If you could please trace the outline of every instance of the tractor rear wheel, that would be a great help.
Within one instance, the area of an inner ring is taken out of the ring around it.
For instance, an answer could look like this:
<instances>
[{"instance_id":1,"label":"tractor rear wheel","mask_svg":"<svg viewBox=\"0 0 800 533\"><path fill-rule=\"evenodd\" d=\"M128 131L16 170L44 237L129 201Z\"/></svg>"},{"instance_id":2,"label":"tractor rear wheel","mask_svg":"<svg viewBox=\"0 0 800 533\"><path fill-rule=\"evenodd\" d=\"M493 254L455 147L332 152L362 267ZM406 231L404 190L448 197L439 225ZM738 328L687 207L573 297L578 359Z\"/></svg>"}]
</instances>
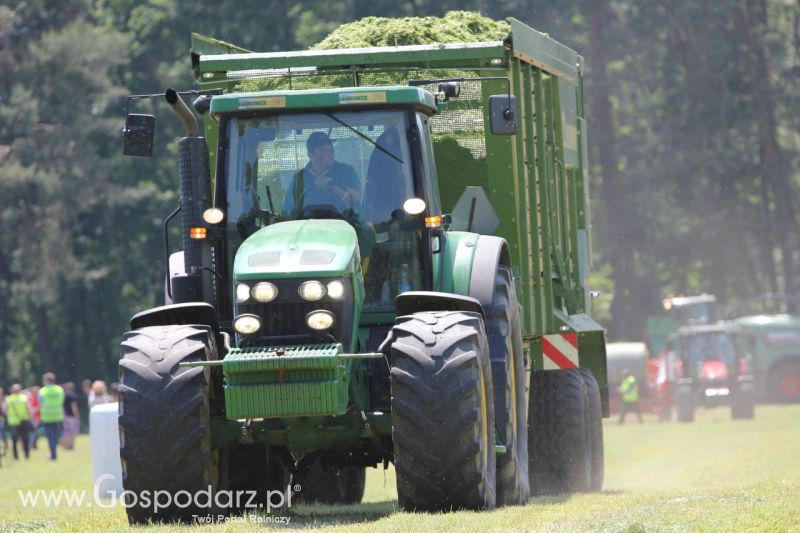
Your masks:
<instances>
[{"instance_id":1,"label":"tractor rear wheel","mask_svg":"<svg viewBox=\"0 0 800 533\"><path fill-rule=\"evenodd\" d=\"M497 456L496 498L497 505L524 505L530 497L528 470L527 408L525 393L525 372L519 312L512 273L509 267L501 266L497 271L492 305L488 312L486 328L490 346L493 386L495 393L495 414L498 431L505 441L506 452Z\"/></svg>"},{"instance_id":2,"label":"tractor rear wheel","mask_svg":"<svg viewBox=\"0 0 800 533\"><path fill-rule=\"evenodd\" d=\"M179 368L179 363L216 359L216 345L211 330L205 326L171 325L147 327L125 333L122 344L122 358L119 364L119 420L123 483L126 493L126 508L130 524L143 524L152 521L190 521L193 515L206 514L214 510L185 504L184 490L191 496L217 485L218 475L216 466L212 460L209 403L208 370L202 367ZM156 491L165 491L170 495L171 505L159 508L144 503L145 494L153 498Z\"/></svg>"},{"instance_id":3,"label":"tractor rear wheel","mask_svg":"<svg viewBox=\"0 0 800 533\"><path fill-rule=\"evenodd\" d=\"M680 422L694 422L694 412L695 410L693 392L691 386L687 385L678 385L676 391L676 396L675 394L677 419Z\"/></svg>"},{"instance_id":4,"label":"tractor rear wheel","mask_svg":"<svg viewBox=\"0 0 800 533\"><path fill-rule=\"evenodd\" d=\"M733 392L731 399L731 411L732 419L750 419L754 418L755 410L755 393L752 380L739 382Z\"/></svg>"},{"instance_id":5,"label":"tractor rear wheel","mask_svg":"<svg viewBox=\"0 0 800 533\"><path fill-rule=\"evenodd\" d=\"M528 430L531 491L534 495L540 495L571 492L586 492L591 488L592 472L591 422L588 393L583 374L577 369L568 369L537 371L532 373L531 383Z\"/></svg>"},{"instance_id":6,"label":"tractor rear wheel","mask_svg":"<svg viewBox=\"0 0 800 533\"><path fill-rule=\"evenodd\" d=\"M391 383L392 433L399 505L403 510L444 511L455 509L492 509L496 504L495 479L496 471L494 403L488 344L481 315L469 312L423 312L397 318L392 331L391 362Z\"/></svg>"},{"instance_id":7,"label":"tractor rear wheel","mask_svg":"<svg viewBox=\"0 0 800 533\"><path fill-rule=\"evenodd\" d=\"M290 475L289 470L285 462L274 448L259 444L249 444L233 443L224 447L221 451L221 475L225 485L225 489L233 494L248 495L235 500L231 510L240 513L249 511L254 512L264 508L268 502L269 493L273 491L285 492L290 483ZM255 498L249 498L250 494L255 494Z\"/></svg>"},{"instance_id":8,"label":"tractor rear wheel","mask_svg":"<svg viewBox=\"0 0 800 533\"><path fill-rule=\"evenodd\" d=\"M366 468L362 466L350 466L338 467L334 465L324 465L320 457L313 453L307 455L301 460L294 480L300 485L301 495L303 502L317 502L327 504L356 504L361 502L364 493L365 485Z\"/></svg>"},{"instance_id":9,"label":"tractor rear wheel","mask_svg":"<svg viewBox=\"0 0 800 533\"><path fill-rule=\"evenodd\" d=\"M591 477L589 490L593 492L601 491L604 479L604 449L602 415L602 409L599 386L595 377L587 368L580 368L587 389L588 399L588 409L590 430L589 434L591 454Z\"/></svg>"}]
</instances>

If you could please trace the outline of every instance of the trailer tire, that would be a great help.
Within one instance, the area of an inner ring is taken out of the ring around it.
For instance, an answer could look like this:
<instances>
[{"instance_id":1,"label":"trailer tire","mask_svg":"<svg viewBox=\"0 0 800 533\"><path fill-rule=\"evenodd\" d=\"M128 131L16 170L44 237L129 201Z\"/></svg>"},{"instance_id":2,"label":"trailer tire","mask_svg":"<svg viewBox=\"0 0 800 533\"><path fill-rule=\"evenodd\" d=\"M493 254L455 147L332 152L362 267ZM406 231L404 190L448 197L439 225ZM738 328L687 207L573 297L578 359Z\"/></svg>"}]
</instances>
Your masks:
<instances>
[{"instance_id":1,"label":"trailer tire","mask_svg":"<svg viewBox=\"0 0 800 533\"><path fill-rule=\"evenodd\" d=\"M536 496L559 493L586 492L591 488L592 452L590 438L591 428L589 412L589 397L583 375L578 369L554 370L536 371L532 373L531 380L529 415L529 465L531 492Z\"/></svg>"},{"instance_id":2,"label":"trailer tire","mask_svg":"<svg viewBox=\"0 0 800 533\"><path fill-rule=\"evenodd\" d=\"M494 404L488 344L481 315L469 312L423 312L397 318L393 328L391 349L392 433L399 506L404 510L439 512L454 509L492 509L496 504L495 480L496 470Z\"/></svg>"},{"instance_id":3,"label":"trailer tire","mask_svg":"<svg viewBox=\"0 0 800 533\"><path fill-rule=\"evenodd\" d=\"M313 502L328 504L359 504L364 496L366 468L362 466L347 466L339 467L332 465L324 465L322 461L317 455L312 453L307 455L301 460L294 480L300 485L300 495L303 501L308 503Z\"/></svg>"},{"instance_id":4,"label":"trailer tire","mask_svg":"<svg viewBox=\"0 0 800 533\"><path fill-rule=\"evenodd\" d=\"M592 373L587 368L580 368L587 389L588 399L588 405L590 430L589 434L591 446L591 478L589 488L589 492L599 492L602 488L604 477L604 443L602 417L602 408L598 382Z\"/></svg>"},{"instance_id":5,"label":"trailer tire","mask_svg":"<svg viewBox=\"0 0 800 533\"><path fill-rule=\"evenodd\" d=\"M506 452L497 456L496 499L497 505L523 505L531 498L528 474L527 409L525 393L525 372L519 311L511 268L501 265L497 271L492 306L488 309L486 326L491 356L493 387L495 394L495 414L497 427L505 442Z\"/></svg>"},{"instance_id":6,"label":"trailer tire","mask_svg":"<svg viewBox=\"0 0 800 533\"><path fill-rule=\"evenodd\" d=\"M176 500L178 491L187 491L191 494L217 486L218 470L212 459L210 424L208 369L202 367L180 368L178 363L216 359L216 347L213 333L208 326L171 325L147 327L125 333L122 343L122 358L119 364L119 425L123 483L126 493L126 509L130 524L170 521L190 521L193 515L209 513L208 508L172 504L162 508L134 504L132 495L153 494L157 491L168 491Z\"/></svg>"}]
</instances>

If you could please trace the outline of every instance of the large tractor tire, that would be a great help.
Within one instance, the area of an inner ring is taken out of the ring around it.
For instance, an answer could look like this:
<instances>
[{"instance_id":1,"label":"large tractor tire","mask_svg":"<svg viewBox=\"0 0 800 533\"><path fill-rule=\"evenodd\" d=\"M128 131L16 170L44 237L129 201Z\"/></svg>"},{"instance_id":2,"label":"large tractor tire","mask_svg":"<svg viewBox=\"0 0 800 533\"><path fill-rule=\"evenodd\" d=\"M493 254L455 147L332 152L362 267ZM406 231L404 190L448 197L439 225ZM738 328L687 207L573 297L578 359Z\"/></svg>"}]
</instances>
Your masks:
<instances>
[{"instance_id":1,"label":"large tractor tire","mask_svg":"<svg viewBox=\"0 0 800 533\"><path fill-rule=\"evenodd\" d=\"M587 368L580 368L588 394L588 405L589 423L590 429L589 434L591 454L591 477L589 485L589 490L593 492L601 491L604 479L604 448L601 399L598 382L592 373Z\"/></svg>"},{"instance_id":2,"label":"large tractor tire","mask_svg":"<svg viewBox=\"0 0 800 533\"><path fill-rule=\"evenodd\" d=\"M496 504L495 480L496 470L494 402L488 344L481 315L469 312L425 312L397 318L392 334L391 358L392 432L399 504L402 509L437 512L459 509L492 509Z\"/></svg>"},{"instance_id":3,"label":"large tractor tire","mask_svg":"<svg viewBox=\"0 0 800 533\"><path fill-rule=\"evenodd\" d=\"M122 344L122 358L119 364L119 410L120 448L124 489L128 492L126 504L130 524L169 521L190 521L193 515L213 513L215 509L187 505L186 494L179 491L187 491L190 496L217 486L218 470L212 459L210 423L208 370L202 367L178 368L179 363L216 359L216 348L213 333L205 326L178 325L148 327L125 333ZM152 498L156 491L166 491L172 498L172 505L156 509L154 505L142 505L144 496L148 494Z\"/></svg>"},{"instance_id":4,"label":"large tractor tire","mask_svg":"<svg viewBox=\"0 0 800 533\"><path fill-rule=\"evenodd\" d=\"M536 496L551 494L589 491L592 479L592 452L589 396L583 374L577 369L534 371L531 377L529 416L529 465L531 492Z\"/></svg>"},{"instance_id":5,"label":"large tractor tire","mask_svg":"<svg viewBox=\"0 0 800 533\"><path fill-rule=\"evenodd\" d=\"M497 271L492 305L487 311L486 329L489 342L493 386L495 393L495 415L498 432L503 438L506 448L505 453L497 456L496 505L524 505L530 498L528 466L527 411L525 391L525 371L519 313L512 273L509 267L501 266Z\"/></svg>"},{"instance_id":6,"label":"large tractor tire","mask_svg":"<svg viewBox=\"0 0 800 533\"><path fill-rule=\"evenodd\" d=\"M300 496L304 502L315 502L327 504L355 504L360 503L364 495L366 471L365 467L353 466L337 467L333 465L325 465L317 454L312 453L304 457L300 462L294 480L300 487Z\"/></svg>"},{"instance_id":7,"label":"large tractor tire","mask_svg":"<svg viewBox=\"0 0 800 533\"><path fill-rule=\"evenodd\" d=\"M732 419L753 419L755 414L755 392L752 377L748 380L738 382L731 398L731 411Z\"/></svg>"},{"instance_id":8,"label":"large tractor tire","mask_svg":"<svg viewBox=\"0 0 800 533\"><path fill-rule=\"evenodd\" d=\"M694 397L692 387L689 385L678 385L676 391L675 399L676 403L676 413L678 421L688 423L694 421L695 413Z\"/></svg>"},{"instance_id":9,"label":"large tractor tire","mask_svg":"<svg viewBox=\"0 0 800 533\"><path fill-rule=\"evenodd\" d=\"M796 402L800 401L800 362L795 358L790 360L786 360L776 365L770 370L768 382L772 397L775 401L787 403Z\"/></svg>"}]
</instances>

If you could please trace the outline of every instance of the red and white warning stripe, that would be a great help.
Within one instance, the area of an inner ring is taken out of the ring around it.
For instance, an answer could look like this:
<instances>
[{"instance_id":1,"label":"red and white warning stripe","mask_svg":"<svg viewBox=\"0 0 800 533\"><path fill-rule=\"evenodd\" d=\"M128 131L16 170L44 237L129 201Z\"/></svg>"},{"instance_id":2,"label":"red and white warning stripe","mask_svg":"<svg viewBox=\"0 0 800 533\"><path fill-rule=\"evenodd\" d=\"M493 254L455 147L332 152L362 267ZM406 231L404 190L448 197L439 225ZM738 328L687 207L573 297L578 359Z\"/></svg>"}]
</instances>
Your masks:
<instances>
[{"instance_id":1,"label":"red and white warning stripe","mask_svg":"<svg viewBox=\"0 0 800 533\"><path fill-rule=\"evenodd\" d=\"M578 339L576 333L546 335L542 336L543 368L546 370L552 370L579 367Z\"/></svg>"}]
</instances>

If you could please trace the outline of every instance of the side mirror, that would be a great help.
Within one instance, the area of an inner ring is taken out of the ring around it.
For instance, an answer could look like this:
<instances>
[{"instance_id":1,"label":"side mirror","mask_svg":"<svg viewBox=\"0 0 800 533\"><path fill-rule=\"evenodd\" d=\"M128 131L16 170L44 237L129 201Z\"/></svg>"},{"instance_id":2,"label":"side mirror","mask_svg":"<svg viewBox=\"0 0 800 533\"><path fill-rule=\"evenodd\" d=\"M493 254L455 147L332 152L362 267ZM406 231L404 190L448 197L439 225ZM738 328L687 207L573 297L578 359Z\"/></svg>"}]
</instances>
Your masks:
<instances>
[{"instance_id":1,"label":"side mirror","mask_svg":"<svg viewBox=\"0 0 800 533\"><path fill-rule=\"evenodd\" d=\"M146 157L150 157L152 153L155 125L155 115L133 114L126 115L125 127L123 131L123 154L127 156Z\"/></svg>"},{"instance_id":2,"label":"side mirror","mask_svg":"<svg viewBox=\"0 0 800 533\"><path fill-rule=\"evenodd\" d=\"M496 135L513 135L518 132L517 119L517 109L516 96L504 94L502 95L493 95L489 96L490 127L492 133Z\"/></svg>"}]
</instances>

